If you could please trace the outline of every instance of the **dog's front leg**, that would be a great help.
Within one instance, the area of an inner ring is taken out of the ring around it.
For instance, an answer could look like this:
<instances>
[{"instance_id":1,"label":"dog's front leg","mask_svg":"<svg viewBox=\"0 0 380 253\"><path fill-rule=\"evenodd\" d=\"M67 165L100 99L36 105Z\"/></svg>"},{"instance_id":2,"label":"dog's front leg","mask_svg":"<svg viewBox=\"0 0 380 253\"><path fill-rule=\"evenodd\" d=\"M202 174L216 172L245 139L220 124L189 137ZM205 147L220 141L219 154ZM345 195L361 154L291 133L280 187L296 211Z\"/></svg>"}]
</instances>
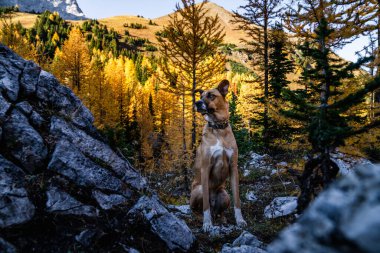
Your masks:
<instances>
[{"instance_id":1,"label":"dog's front leg","mask_svg":"<svg viewBox=\"0 0 380 253\"><path fill-rule=\"evenodd\" d=\"M245 227L247 224L242 215L241 208L240 198L239 193L239 176L237 166L237 154L235 154L233 158L231 165L230 163L231 181L230 179L231 185L231 189L233 194L234 204L234 210L235 218L237 226L241 227Z\"/></svg>"},{"instance_id":2,"label":"dog's front leg","mask_svg":"<svg viewBox=\"0 0 380 253\"><path fill-rule=\"evenodd\" d=\"M211 217L210 207L209 196L209 177L211 168L211 164L210 161L204 161L202 162L201 175L201 180L203 195L203 232L207 232L211 231L213 227Z\"/></svg>"}]
</instances>

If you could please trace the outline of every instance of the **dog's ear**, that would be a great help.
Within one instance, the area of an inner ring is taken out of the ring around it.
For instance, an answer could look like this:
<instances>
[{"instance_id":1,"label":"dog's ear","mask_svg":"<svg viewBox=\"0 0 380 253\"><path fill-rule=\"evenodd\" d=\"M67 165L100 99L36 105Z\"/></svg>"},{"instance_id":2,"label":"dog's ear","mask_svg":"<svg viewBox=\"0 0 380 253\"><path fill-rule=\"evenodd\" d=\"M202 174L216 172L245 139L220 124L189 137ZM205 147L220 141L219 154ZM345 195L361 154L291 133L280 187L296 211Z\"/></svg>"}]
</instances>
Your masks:
<instances>
[{"instance_id":1,"label":"dog's ear","mask_svg":"<svg viewBox=\"0 0 380 253\"><path fill-rule=\"evenodd\" d=\"M222 80L218 86L217 88L218 90L222 95L224 98L227 95L229 86L230 84L228 80Z\"/></svg>"},{"instance_id":2,"label":"dog's ear","mask_svg":"<svg viewBox=\"0 0 380 253\"><path fill-rule=\"evenodd\" d=\"M201 96L204 92L204 90L200 89L196 89L194 92L194 94L199 93Z\"/></svg>"}]
</instances>

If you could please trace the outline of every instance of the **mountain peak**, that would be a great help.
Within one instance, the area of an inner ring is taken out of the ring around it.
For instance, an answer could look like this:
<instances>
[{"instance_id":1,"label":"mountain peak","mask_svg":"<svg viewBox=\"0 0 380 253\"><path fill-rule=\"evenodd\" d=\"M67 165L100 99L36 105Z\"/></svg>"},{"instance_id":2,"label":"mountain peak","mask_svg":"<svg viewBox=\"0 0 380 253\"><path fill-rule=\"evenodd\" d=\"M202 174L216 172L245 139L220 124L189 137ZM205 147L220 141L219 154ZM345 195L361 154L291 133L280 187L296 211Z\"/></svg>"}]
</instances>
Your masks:
<instances>
[{"instance_id":1,"label":"mountain peak","mask_svg":"<svg viewBox=\"0 0 380 253\"><path fill-rule=\"evenodd\" d=\"M28 12L41 13L45 11L58 12L62 18L67 19L74 20L85 19L85 15L80 8L76 0L0 0L0 6L18 6L20 11L24 12Z\"/></svg>"}]
</instances>

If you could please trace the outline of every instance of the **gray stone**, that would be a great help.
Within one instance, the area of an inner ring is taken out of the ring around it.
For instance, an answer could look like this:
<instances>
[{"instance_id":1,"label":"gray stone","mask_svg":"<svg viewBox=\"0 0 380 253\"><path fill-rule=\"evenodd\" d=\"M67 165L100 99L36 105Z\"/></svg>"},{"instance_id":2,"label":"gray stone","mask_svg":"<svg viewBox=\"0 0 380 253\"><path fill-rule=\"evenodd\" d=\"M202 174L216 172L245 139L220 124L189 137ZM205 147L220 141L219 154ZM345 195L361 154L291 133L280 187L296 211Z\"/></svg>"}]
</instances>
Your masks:
<instances>
[{"instance_id":1,"label":"gray stone","mask_svg":"<svg viewBox=\"0 0 380 253\"><path fill-rule=\"evenodd\" d=\"M245 195L245 197L248 201L255 202L258 200L258 197L256 196L254 191L247 191Z\"/></svg>"},{"instance_id":2,"label":"gray stone","mask_svg":"<svg viewBox=\"0 0 380 253\"><path fill-rule=\"evenodd\" d=\"M31 105L26 101L22 101L24 102L21 102L17 104L16 103L16 108L26 116L29 117L33 109Z\"/></svg>"},{"instance_id":3,"label":"gray stone","mask_svg":"<svg viewBox=\"0 0 380 253\"><path fill-rule=\"evenodd\" d=\"M339 168L339 174L342 175L346 175L352 172L353 169L358 166L363 165L371 164L371 162L367 159L359 157L354 157L340 152L336 152L331 154L331 159L336 163Z\"/></svg>"},{"instance_id":4,"label":"gray stone","mask_svg":"<svg viewBox=\"0 0 380 253\"><path fill-rule=\"evenodd\" d=\"M46 210L49 212L56 213L64 215L76 215L93 217L97 216L97 210L95 207L83 204L67 193L62 191L55 187L48 188L47 195Z\"/></svg>"},{"instance_id":5,"label":"gray stone","mask_svg":"<svg viewBox=\"0 0 380 253\"><path fill-rule=\"evenodd\" d=\"M37 86L36 94L38 99L44 104L53 108L59 115L63 116L67 119L69 119L76 125L84 129L90 130L94 130L93 123L94 119L91 113L81 102L74 94L70 89L64 86L60 85L57 79L51 74L42 70L40 76Z\"/></svg>"},{"instance_id":6,"label":"gray stone","mask_svg":"<svg viewBox=\"0 0 380 253\"><path fill-rule=\"evenodd\" d=\"M125 192L126 187L121 180L113 176L111 172L92 161L84 155L71 143L65 140L62 140L57 143L50 162L48 166L49 169L53 170L66 177L78 185L86 187L91 187L95 189L100 189L109 190L115 192Z\"/></svg>"},{"instance_id":7,"label":"gray stone","mask_svg":"<svg viewBox=\"0 0 380 253\"><path fill-rule=\"evenodd\" d=\"M98 233L97 230L91 229L86 229L79 234L75 236L75 240L81 244L86 247L90 246L93 243L94 239L94 238L97 234Z\"/></svg>"},{"instance_id":8,"label":"gray stone","mask_svg":"<svg viewBox=\"0 0 380 253\"><path fill-rule=\"evenodd\" d=\"M40 114L35 111L32 111L32 112L30 116L30 121L33 126L37 128L41 128L46 122L42 117Z\"/></svg>"},{"instance_id":9,"label":"gray stone","mask_svg":"<svg viewBox=\"0 0 380 253\"><path fill-rule=\"evenodd\" d=\"M33 173L37 169L42 167L47 156L47 149L42 138L38 132L30 125L27 118L21 113L16 109L14 109L11 114L10 118L4 123L3 128L3 141L6 147L9 151L12 156L28 171Z\"/></svg>"},{"instance_id":10,"label":"gray stone","mask_svg":"<svg viewBox=\"0 0 380 253\"><path fill-rule=\"evenodd\" d=\"M15 247L13 245L6 241L2 238L0 236L0 252L5 253L16 253L17 251Z\"/></svg>"},{"instance_id":11,"label":"gray stone","mask_svg":"<svg viewBox=\"0 0 380 253\"><path fill-rule=\"evenodd\" d=\"M33 217L35 210L34 206L29 199L25 188L23 188L21 183L23 179L24 175L23 171L0 155L0 228L8 227L16 224L20 224L29 221Z\"/></svg>"},{"instance_id":12,"label":"gray stone","mask_svg":"<svg viewBox=\"0 0 380 253\"><path fill-rule=\"evenodd\" d=\"M35 93L36 91L36 86L38 82L40 73L41 71L41 67L31 61L27 61L26 63L20 80L21 88L22 93L26 96L28 96Z\"/></svg>"},{"instance_id":13,"label":"gray stone","mask_svg":"<svg viewBox=\"0 0 380 253\"><path fill-rule=\"evenodd\" d=\"M297 208L297 197L276 197L269 205L265 207L264 212L264 216L269 219L284 216L291 214L295 212Z\"/></svg>"},{"instance_id":14,"label":"gray stone","mask_svg":"<svg viewBox=\"0 0 380 253\"><path fill-rule=\"evenodd\" d=\"M116 206L124 205L128 202L128 198L127 198L124 196L117 194L105 194L98 190L94 190L92 193L92 195L96 200L102 209L107 210L111 209Z\"/></svg>"},{"instance_id":15,"label":"gray stone","mask_svg":"<svg viewBox=\"0 0 380 253\"><path fill-rule=\"evenodd\" d=\"M221 253L265 253L267 252L263 249L264 247L263 243L257 239L257 237L246 231L245 231L231 244L225 244L222 249Z\"/></svg>"},{"instance_id":16,"label":"gray stone","mask_svg":"<svg viewBox=\"0 0 380 253\"><path fill-rule=\"evenodd\" d=\"M129 218L132 223L140 218L144 219L146 223L148 223L152 232L159 236L166 244L170 250L175 251L189 251L194 242L195 238L191 231L184 221L179 219L171 213L161 204L156 196L151 197L143 196L138 201L132 209L128 213Z\"/></svg>"},{"instance_id":17,"label":"gray stone","mask_svg":"<svg viewBox=\"0 0 380 253\"><path fill-rule=\"evenodd\" d=\"M2 122L5 118L6 114L9 109L11 105L9 102L7 102L1 94L0 92L0 122Z\"/></svg>"},{"instance_id":18,"label":"gray stone","mask_svg":"<svg viewBox=\"0 0 380 253\"><path fill-rule=\"evenodd\" d=\"M317 198L298 220L298 221L280 233L279 239L272 243L268 248L268 252L279 253L284 253L303 252L308 253L317 252L336 253L340 252L351 253L362 252L367 253L372 253L379 252L380 244L380 220L379 216L380 208L380 165L366 165L354 169L352 173L342 178L320 194Z\"/></svg>"},{"instance_id":19,"label":"gray stone","mask_svg":"<svg viewBox=\"0 0 380 253\"><path fill-rule=\"evenodd\" d=\"M108 145L101 141L93 138L85 132L74 127L70 124L63 120L57 117L52 117L51 124L50 132L52 136L63 137L67 139L77 147L81 152L98 160L110 167L116 175L124 181L124 182L129 184L136 189L140 190L146 187L146 179L139 174L130 164L128 161L122 158L111 149Z\"/></svg>"}]
</instances>

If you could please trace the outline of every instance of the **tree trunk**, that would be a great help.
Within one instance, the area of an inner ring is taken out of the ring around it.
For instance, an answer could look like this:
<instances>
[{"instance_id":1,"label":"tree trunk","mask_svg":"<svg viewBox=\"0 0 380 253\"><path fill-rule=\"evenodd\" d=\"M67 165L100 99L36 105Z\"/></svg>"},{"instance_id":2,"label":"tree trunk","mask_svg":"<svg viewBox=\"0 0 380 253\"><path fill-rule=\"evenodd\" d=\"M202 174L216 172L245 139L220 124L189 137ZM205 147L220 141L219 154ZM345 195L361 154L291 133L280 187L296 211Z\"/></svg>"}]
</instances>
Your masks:
<instances>
[{"instance_id":1,"label":"tree trunk","mask_svg":"<svg viewBox=\"0 0 380 253\"><path fill-rule=\"evenodd\" d=\"M268 21L267 4L268 6L267 0L265 0L264 9L264 104L264 109L263 124L264 128L263 131L263 135L264 147L268 149L269 143L269 137L268 133L269 123L269 73L269 48L268 27Z\"/></svg>"},{"instance_id":2,"label":"tree trunk","mask_svg":"<svg viewBox=\"0 0 380 253\"><path fill-rule=\"evenodd\" d=\"M195 156L195 152L196 136L196 127L197 129L196 120L196 115L195 104L196 100L195 95L196 85L196 67L194 63L192 73L192 137L191 148L193 156Z\"/></svg>"},{"instance_id":3,"label":"tree trunk","mask_svg":"<svg viewBox=\"0 0 380 253\"><path fill-rule=\"evenodd\" d=\"M183 89L182 98L182 141L183 151L182 168L184 176L184 185L185 189L188 189L189 187L189 183L188 172L186 163L187 159L186 158L187 154L186 135L186 127L185 122L186 124L185 113L185 92Z\"/></svg>"}]
</instances>

